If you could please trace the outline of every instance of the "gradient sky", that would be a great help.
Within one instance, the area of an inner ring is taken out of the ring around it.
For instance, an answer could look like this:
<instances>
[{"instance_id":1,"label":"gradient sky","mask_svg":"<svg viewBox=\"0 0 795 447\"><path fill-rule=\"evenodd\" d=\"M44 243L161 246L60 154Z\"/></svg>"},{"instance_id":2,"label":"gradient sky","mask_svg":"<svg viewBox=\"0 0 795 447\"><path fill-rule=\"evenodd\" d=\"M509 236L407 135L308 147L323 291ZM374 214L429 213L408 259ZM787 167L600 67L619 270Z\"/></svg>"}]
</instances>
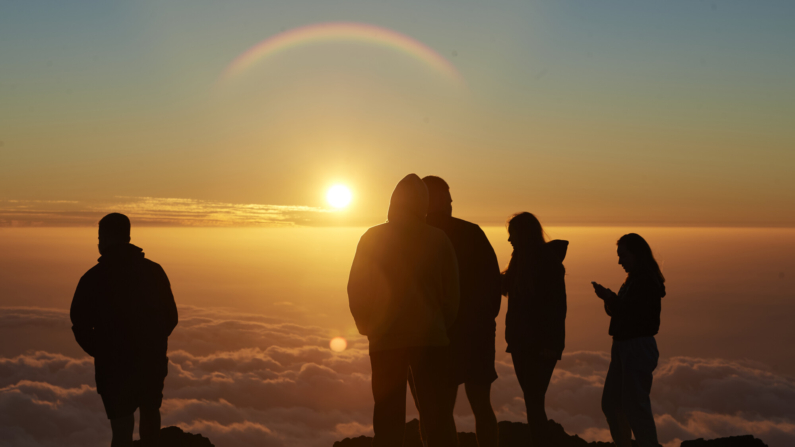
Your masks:
<instances>
[{"instance_id":1,"label":"gradient sky","mask_svg":"<svg viewBox=\"0 0 795 447\"><path fill-rule=\"evenodd\" d=\"M616 263L615 239L633 230L647 237L668 279L659 340L661 356L651 400L664 447L677 447L680 440L754 433L772 447L795 444L795 338L790 321L795 309L795 3L791 1L608 0L380 1L30 1L0 1L0 339L0 414L0 438L18 446L107 446L111 432L94 387L93 365L73 340L67 312L77 280L96 261L96 222L104 213L121 210L133 218L133 240L168 271L182 318L170 341L170 362L163 409L164 423L207 435L218 447L326 447L343 437L371 434L372 408L366 340L356 333L344 289L356 242L366 226L384 221L392 187L407 173L442 175L451 184L456 215L482 224L504 266L511 252L502 223L513 212L529 210L540 218L550 236L571 241L567 260L567 349L546 395L549 416L589 441L610 439L599 401L609 356L608 320L589 283L596 280L616 289L625 275ZM222 76L236 58L263 40L299 27L336 21L386 28L420 42L453 65L464 82L407 53L369 42L328 40L281 51L224 80ZM497 379L491 397L499 420L524 420L524 404L502 336L505 300L497 337ZM331 213L324 194L333 184L348 184L355 197L350 209ZM456 414L459 429L474 430L474 422L462 394ZM334 354L327 343L337 335L348 338L348 350ZM187 228L183 226L297 226L345 228ZM4 228L35 225L79 228Z\"/></svg>"},{"instance_id":2,"label":"gradient sky","mask_svg":"<svg viewBox=\"0 0 795 447\"><path fill-rule=\"evenodd\" d=\"M334 182L352 187L356 198L344 221L373 224L385 218L386 201L396 181L408 172L442 175L452 185L457 214L484 222L499 222L518 209L530 210L549 223L610 224L792 226L795 222L795 125L795 26L795 5L790 1L545 1L449 1L217 2L192 0L163 2L2 2L0 14L0 223L43 221L49 225L75 222L74 215L56 214L50 219L20 215L18 210L101 213L140 197L193 200L197 207L244 204L325 207L324 192ZM328 42L296 48L261 62L231 82L217 83L227 65L250 46L283 31L315 23L343 21L376 25L410 36L447 58L467 81L463 89L408 55L382 46L347 42Z\"/></svg>"}]
</instances>

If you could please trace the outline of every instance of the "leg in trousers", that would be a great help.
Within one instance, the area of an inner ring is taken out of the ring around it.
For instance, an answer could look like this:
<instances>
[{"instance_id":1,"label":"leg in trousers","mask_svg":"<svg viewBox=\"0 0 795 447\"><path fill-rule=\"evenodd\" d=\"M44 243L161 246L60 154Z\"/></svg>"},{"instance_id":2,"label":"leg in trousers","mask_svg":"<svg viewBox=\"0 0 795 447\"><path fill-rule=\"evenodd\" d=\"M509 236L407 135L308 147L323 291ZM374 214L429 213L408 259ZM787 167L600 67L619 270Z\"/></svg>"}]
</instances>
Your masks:
<instances>
[{"instance_id":1,"label":"leg in trousers","mask_svg":"<svg viewBox=\"0 0 795 447\"><path fill-rule=\"evenodd\" d=\"M445 357L445 348L429 347L411 348L410 357L411 370L416 391L415 397L422 420L422 434L427 437L427 447L453 447L457 445L457 435L449 402L450 385L445 373L447 364Z\"/></svg>"},{"instance_id":2,"label":"leg in trousers","mask_svg":"<svg viewBox=\"0 0 795 447\"><path fill-rule=\"evenodd\" d=\"M454 409L458 390L458 386L453 381L452 376L448 375L443 387L439 391L440 401L443 406L442 413L446 422L449 431L449 435L457 440L457 434L454 417ZM421 437L424 447L428 445L427 421L423 422L423 416L420 410L420 404L417 395L416 386L414 382L413 373L410 371L408 383L415 405L420 415L419 420Z\"/></svg>"},{"instance_id":3,"label":"leg in trousers","mask_svg":"<svg viewBox=\"0 0 795 447\"><path fill-rule=\"evenodd\" d=\"M158 443L161 425L161 417L159 408L142 406L140 409L139 433L142 446L157 446Z\"/></svg>"},{"instance_id":4,"label":"leg in trousers","mask_svg":"<svg viewBox=\"0 0 795 447\"><path fill-rule=\"evenodd\" d=\"M370 353L372 372L372 386L374 401L373 428L374 432L373 447L402 447L405 428L405 416L406 388L409 365L408 349L397 349L386 351Z\"/></svg>"},{"instance_id":5,"label":"leg in trousers","mask_svg":"<svg viewBox=\"0 0 795 447\"><path fill-rule=\"evenodd\" d=\"M497 420L490 401L490 393L491 383L473 382L466 382L465 387L466 393L475 418L476 426L476 433L479 447L497 447L499 438L498 425Z\"/></svg>"},{"instance_id":6,"label":"leg in trousers","mask_svg":"<svg viewBox=\"0 0 795 447\"><path fill-rule=\"evenodd\" d=\"M133 434L135 422L134 413L127 416L124 416L110 420L112 431L112 436L111 447L131 447L133 440Z\"/></svg>"},{"instance_id":7,"label":"leg in trousers","mask_svg":"<svg viewBox=\"0 0 795 447\"><path fill-rule=\"evenodd\" d=\"M617 341L614 341L611 351L611 360L605 381L601 403L602 409L608 423L612 437L616 447L631 447L631 428L624 412L622 403L623 381L623 367Z\"/></svg>"},{"instance_id":8,"label":"leg in trousers","mask_svg":"<svg viewBox=\"0 0 795 447\"><path fill-rule=\"evenodd\" d=\"M621 350L623 370L622 374L621 403L623 411L636 440L640 447L658 447L658 439L651 406L650 395L653 377L652 373L656 367L658 359L658 353L654 337L640 337L621 342L625 345Z\"/></svg>"},{"instance_id":9,"label":"leg in trousers","mask_svg":"<svg viewBox=\"0 0 795 447\"><path fill-rule=\"evenodd\" d=\"M532 353L518 351L511 353L517 377L523 392L526 406L528 423L534 445L544 445L548 438L548 421L545 409L545 395L555 367L557 360L548 358Z\"/></svg>"}]
</instances>

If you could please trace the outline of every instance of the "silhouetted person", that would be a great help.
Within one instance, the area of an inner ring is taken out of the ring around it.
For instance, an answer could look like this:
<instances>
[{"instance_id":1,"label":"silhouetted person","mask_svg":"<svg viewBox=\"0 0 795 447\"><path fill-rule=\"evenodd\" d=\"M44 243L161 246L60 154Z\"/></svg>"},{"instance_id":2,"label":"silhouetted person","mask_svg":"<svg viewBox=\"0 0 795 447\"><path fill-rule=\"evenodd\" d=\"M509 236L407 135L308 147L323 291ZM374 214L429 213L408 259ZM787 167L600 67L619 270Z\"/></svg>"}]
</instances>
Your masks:
<instances>
[{"instance_id":1,"label":"silhouetted person","mask_svg":"<svg viewBox=\"0 0 795 447\"><path fill-rule=\"evenodd\" d=\"M168 279L161 266L145 258L141 249L130 243L130 220L122 214L112 213L102 218L99 223L99 261L80 280L71 305L71 317L75 338L84 351L94 358L97 390L101 397L113 431L111 447L128 447L132 445L135 409L140 408L139 431L143 445L156 445L160 428L160 409L168 362L166 341L178 322L177 310Z\"/></svg>"},{"instance_id":2,"label":"silhouetted person","mask_svg":"<svg viewBox=\"0 0 795 447\"><path fill-rule=\"evenodd\" d=\"M446 365L444 357L449 340L446 332L456 317L459 301L458 269L453 248L444 232L425 223L428 201L428 191L418 176L410 174L399 182L392 195L388 215L388 222L371 228L361 237L351 269L348 285L349 304L359 332L368 337L372 371L374 447L402 446L405 423L407 378L410 370L416 385L420 410L425 419L428 446L432 447L454 445L455 440L446 429L443 419L440 391L444 385L443 369Z\"/></svg>"},{"instance_id":3,"label":"silhouetted person","mask_svg":"<svg viewBox=\"0 0 795 447\"><path fill-rule=\"evenodd\" d=\"M452 217L452 200L449 185L442 179L434 175L422 178L429 191L429 208L425 222L444 231L454 247L459 269L460 303L457 318L447 333L450 339L449 352L449 386L445 388L447 407L445 411L449 418L450 430L456 431L453 413L459 384L463 384L475 418L478 443L481 447L496 447L498 442L498 429L497 420L490 401L491 384L497 379L495 364L496 318L499 313L501 302L499 264L495 253L487 237L478 225Z\"/></svg>"},{"instance_id":4,"label":"silhouetted person","mask_svg":"<svg viewBox=\"0 0 795 447\"><path fill-rule=\"evenodd\" d=\"M527 414L527 418L534 446L546 446L549 441L548 421L545 409L545 395L557 361L561 359L565 344L565 320L567 311L564 260L569 242L562 240L545 241L545 234L539 220L531 213L524 212L514 215L508 222L509 241L514 248L508 268L503 273L502 291L508 298L508 308L506 318L506 340L508 344L507 352L511 353L516 375L523 392Z\"/></svg>"},{"instance_id":5,"label":"silhouetted person","mask_svg":"<svg viewBox=\"0 0 795 447\"><path fill-rule=\"evenodd\" d=\"M606 417L616 447L630 447L633 432L639 447L658 447L658 440L651 407L650 394L652 383L652 372L656 368L659 356L655 337L660 327L661 300L665 295L664 278L648 244L641 236L632 233L622 236L617 243L618 262L629 275L617 294L596 283L592 283L598 297L604 300L605 310L611 319L608 333L613 336L610 364L605 382L602 399L602 409Z\"/></svg>"}]
</instances>

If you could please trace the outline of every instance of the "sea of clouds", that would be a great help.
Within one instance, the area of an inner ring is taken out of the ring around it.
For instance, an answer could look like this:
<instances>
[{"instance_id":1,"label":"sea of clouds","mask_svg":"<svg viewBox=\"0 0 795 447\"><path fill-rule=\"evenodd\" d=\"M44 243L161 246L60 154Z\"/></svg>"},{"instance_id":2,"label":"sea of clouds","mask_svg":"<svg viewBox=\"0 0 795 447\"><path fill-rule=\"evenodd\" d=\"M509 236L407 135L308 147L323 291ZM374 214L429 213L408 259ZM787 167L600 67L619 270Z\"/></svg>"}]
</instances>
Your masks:
<instances>
[{"instance_id":1,"label":"sea of clouds","mask_svg":"<svg viewBox=\"0 0 795 447\"><path fill-rule=\"evenodd\" d=\"M372 433L369 359L366 339L352 339L344 353L330 351L328 330L263 316L242 314L223 310L180 307L180 324L170 339L170 362L162 411L164 425L175 425L207 436L219 447L278 446L331 446L336 439ZM773 447L795 446L795 379L767 370L764 365L718 359L674 357L662 361L655 373L652 397L660 439L666 446L677 446L682 439L709 438L752 433ZM110 428L94 386L92 358L31 349L17 356L0 357L0 446L28 447L61 446L102 446L110 444ZM610 440L600 408L601 389L610 359L606 352L567 352L557 367L547 394L548 417L562 423L566 430L590 440ZM38 334L42 337L71 338L68 311L30 308L0 308L0 330L5 334ZM508 356L496 364L500 378L493 384L492 399L499 420L524 420L524 405ZM475 425L465 399L460 399L456 410L459 430L473 431Z\"/></svg>"}]
</instances>

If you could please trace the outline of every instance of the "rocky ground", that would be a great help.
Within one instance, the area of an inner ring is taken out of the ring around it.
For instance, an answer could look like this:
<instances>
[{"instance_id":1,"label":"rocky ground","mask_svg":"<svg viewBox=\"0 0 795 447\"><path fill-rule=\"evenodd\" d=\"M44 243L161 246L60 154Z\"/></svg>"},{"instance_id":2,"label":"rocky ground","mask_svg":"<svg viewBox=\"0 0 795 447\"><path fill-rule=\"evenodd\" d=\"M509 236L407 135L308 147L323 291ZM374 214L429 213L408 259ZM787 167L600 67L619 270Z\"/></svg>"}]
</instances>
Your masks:
<instances>
[{"instance_id":1,"label":"rocky ground","mask_svg":"<svg viewBox=\"0 0 795 447\"><path fill-rule=\"evenodd\" d=\"M750 435L708 440L701 439L681 442L681 447L768 447L762 441ZM500 436L499 447L527 447L528 431L528 425L523 423L503 421L499 423ZM588 442L576 435L568 435L560 424L550 421L552 437L553 442L548 447L614 447L614 443L598 442ZM419 422L415 419L407 423L403 447L422 447L419 431ZM356 438L349 438L335 442L333 447L372 447L372 437L361 436ZM477 441L474 433L459 433L459 447L477 447Z\"/></svg>"},{"instance_id":2,"label":"rocky ground","mask_svg":"<svg viewBox=\"0 0 795 447\"><path fill-rule=\"evenodd\" d=\"M185 432L178 427L170 426L161 429L159 447L216 447L210 441L209 439L199 434L194 434ZM134 447L141 447L140 441L134 441L133 443Z\"/></svg>"}]
</instances>

